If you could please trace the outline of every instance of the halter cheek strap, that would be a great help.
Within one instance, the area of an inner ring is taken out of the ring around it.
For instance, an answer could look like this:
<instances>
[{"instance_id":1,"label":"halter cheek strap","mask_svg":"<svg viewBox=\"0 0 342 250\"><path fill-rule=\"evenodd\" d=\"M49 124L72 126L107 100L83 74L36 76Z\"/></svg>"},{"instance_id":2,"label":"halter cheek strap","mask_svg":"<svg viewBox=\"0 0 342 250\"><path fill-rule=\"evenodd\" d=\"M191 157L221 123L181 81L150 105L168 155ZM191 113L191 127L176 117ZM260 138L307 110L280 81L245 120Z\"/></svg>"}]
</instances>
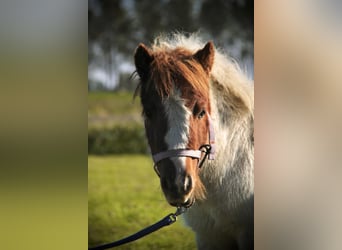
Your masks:
<instances>
[{"instance_id":1,"label":"halter cheek strap","mask_svg":"<svg viewBox=\"0 0 342 250\"><path fill-rule=\"evenodd\" d=\"M209 160L213 160L215 159L214 154L215 156L215 133L213 125L213 121L209 114L208 113L209 130L209 140L210 150L208 158Z\"/></svg>"},{"instance_id":2,"label":"halter cheek strap","mask_svg":"<svg viewBox=\"0 0 342 250\"><path fill-rule=\"evenodd\" d=\"M203 152L201 149L204 148L208 151L204 151L204 153L209 156L208 157L209 161L214 159L215 149L215 135L213 126L211 118L209 114L208 113L209 133L209 145L202 145L199 150L179 149L173 149L160 152L152 155L153 160L155 164L164 159L174 157L190 157L196 159L200 159ZM198 165L201 166L203 162L203 161Z\"/></svg>"}]
</instances>

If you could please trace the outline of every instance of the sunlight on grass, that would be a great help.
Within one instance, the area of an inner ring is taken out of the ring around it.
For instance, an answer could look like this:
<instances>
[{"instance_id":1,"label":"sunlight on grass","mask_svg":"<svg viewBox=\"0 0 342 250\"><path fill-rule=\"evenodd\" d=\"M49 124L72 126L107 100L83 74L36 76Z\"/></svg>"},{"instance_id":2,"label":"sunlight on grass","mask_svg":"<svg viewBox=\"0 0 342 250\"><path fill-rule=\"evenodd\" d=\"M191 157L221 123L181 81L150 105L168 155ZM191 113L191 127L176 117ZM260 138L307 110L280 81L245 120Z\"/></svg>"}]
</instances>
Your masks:
<instances>
[{"instance_id":1,"label":"sunlight on grass","mask_svg":"<svg viewBox=\"0 0 342 250\"><path fill-rule=\"evenodd\" d=\"M168 214L176 210L167 204L160 188L159 180L153 170L151 158L143 155L124 155L122 156L89 156L88 161L88 201L89 245L92 246L117 240L132 234L154 223L164 217ZM119 248L120 249L195 249L195 243L194 236L191 230L184 226L182 219L176 223L168 227L162 229L133 243L130 243Z\"/></svg>"}]
</instances>

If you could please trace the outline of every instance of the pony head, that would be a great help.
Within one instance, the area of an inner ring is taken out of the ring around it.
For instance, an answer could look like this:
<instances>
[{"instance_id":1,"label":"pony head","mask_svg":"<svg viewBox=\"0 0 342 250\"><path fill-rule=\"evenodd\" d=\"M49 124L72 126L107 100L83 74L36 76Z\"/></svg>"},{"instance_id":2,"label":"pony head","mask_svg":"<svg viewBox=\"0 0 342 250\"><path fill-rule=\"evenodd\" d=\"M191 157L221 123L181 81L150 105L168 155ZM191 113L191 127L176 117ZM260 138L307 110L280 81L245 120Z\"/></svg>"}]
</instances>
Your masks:
<instances>
[{"instance_id":1,"label":"pony head","mask_svg":"<svg viewBox=\"0 0 342 250\"><path fill-rule=\"evenodd\" d=\"M209 130L211 109L209 98L209 85L210 73L213 65L215 49L212 42L208 42L203 48L193 52L181 47L171 48L157 48L151 49L142 44L138 46L134 55L136 70L140 78L139 88L143 112L146 134L151 151L154 156L163 152L197 152L204 145L209 144ZM199 177L199 163L205 155L201 153L196 157L190 154L167 154L155 161L155 168L160 178L161 187L166 198L170 205L190 207L195 200L205 198L205 189Z\"/></svg>"}]
</instances>

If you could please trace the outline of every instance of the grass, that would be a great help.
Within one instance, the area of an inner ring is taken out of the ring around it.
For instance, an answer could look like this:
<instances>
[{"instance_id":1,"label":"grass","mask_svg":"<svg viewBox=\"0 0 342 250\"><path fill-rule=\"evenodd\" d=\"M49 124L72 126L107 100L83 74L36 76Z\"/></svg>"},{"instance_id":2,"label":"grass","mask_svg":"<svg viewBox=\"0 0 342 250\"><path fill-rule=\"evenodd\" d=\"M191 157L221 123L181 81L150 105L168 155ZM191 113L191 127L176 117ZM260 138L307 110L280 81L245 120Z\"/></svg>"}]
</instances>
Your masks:
<instances>
[{"instance_id":1,"label":"grass","mask_svg":"<svg viewBox=\"0 0 342 250\"><path fill-rule=\"evenodd\" d=\"M167 204L160 188L159 180L152 168L152 162L149 156L139 155L113 155L111 156L89 156L88 161L88 204L89 246L93 246L114 241L132 234L156 222L170 213L176 210ZM189 228L185 227L182 219L175 223L137 241L120 247L118 249L190 249L195 249L195 242L193 233Z\"/></svg>"}]
</instances>

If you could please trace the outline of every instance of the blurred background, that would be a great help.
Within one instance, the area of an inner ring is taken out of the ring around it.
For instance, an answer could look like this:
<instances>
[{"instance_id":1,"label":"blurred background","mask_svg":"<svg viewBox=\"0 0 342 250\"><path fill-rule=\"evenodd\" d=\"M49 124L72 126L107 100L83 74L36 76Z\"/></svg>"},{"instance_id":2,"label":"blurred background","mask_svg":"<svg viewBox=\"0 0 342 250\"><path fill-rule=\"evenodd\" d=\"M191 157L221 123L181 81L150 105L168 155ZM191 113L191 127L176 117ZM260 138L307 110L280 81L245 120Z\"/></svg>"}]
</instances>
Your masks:
<instances>
[{"instance_id":1,"label":"blurred background","mask_svg":"<svg viewBox=\"0 0 342 250\"><path fill-rule=\"evenodd\" d=\"M160 189L159 180L152 168L153 164L148 153L141 113L139 97L133 100L133 93L137 85L137 79L130 79L135 69L133 59L134 51L139 43L151 44L157 35L178 31L186 34L198 32L204 41L213 40L216 46L223 50L237 62L251 79L254 74L253 49L254 23L254 1L246 0L170 0L148 1L122 0L88 0L88 170L88 239L91 246L112 241L131 234L158 220L174 210L166 202ZM170 227L122 248L124 249L195 249L194 234L180 222Z\"/></svg>"},{"instance_id":2,"label":"blurred background","mask_svg":"<svg viewBox=\"0 0 342 250\"><path fill-rule=\"evenodd\" d=\"M133 58L134 50L140 42L149 43L159 34L177 31L186 32L199 32L204 40L212 39L216 45L225 49L233 57L238 60L247 71L253 77L253 37L254 1L248 0L232 0L228 1L222 0L160 0L156 1L116 0L88 0L88 35L89 41L88 45L89 73L89 90L131 90L136 87L129 79L130 74L134 71Z\"/></svg>"}]
</instances>

